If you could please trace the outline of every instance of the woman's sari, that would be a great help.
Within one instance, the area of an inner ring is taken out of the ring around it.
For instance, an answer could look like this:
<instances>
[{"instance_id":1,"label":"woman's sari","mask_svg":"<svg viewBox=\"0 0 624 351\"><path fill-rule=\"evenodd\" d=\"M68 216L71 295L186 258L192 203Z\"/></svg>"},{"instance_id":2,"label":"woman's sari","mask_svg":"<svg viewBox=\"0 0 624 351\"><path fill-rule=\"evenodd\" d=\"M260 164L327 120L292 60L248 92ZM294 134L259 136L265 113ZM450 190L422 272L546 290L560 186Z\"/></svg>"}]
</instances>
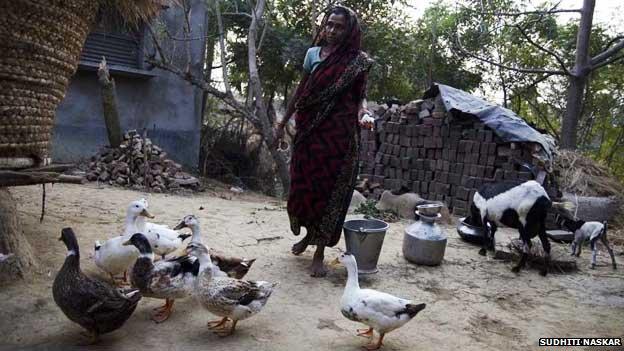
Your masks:
<instances>
[{"instance_id":1,"label":"woman's sari","mask_svg":"<svg viewBox=\"0 0 624 351\"><path fill-rule=\"evenodd\" d=\"M315 245L333 246L339 241L358 171L359 126L358 121L358 110L360 103L365 96L367 73L373 62L364 52L360 51L360 40L361 32L356 20L341 47L328 57L305 79L301 82L295 95L296 121L297 130L290 167L291 183L288 201L288 211L292 233L299 235L301 227L306 227L308 244Z\"/></svg>"}]
</instances>

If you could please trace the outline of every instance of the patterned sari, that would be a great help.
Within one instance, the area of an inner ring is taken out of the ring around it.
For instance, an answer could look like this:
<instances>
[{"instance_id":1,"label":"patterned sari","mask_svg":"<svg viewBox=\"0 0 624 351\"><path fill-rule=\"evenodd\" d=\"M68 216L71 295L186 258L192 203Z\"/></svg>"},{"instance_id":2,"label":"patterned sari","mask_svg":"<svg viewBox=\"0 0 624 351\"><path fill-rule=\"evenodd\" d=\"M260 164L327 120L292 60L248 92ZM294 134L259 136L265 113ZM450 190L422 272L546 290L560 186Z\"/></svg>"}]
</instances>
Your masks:
<instances>
[{"instance_id":1,"label":"patterned sari","mask_svg":"<svg viewBox=\"0 0 624 351\"><path fill-rule=\"evenodd\" d=\"M361 31L356 19L341 47L321 62L314 72L301 82L295 94L296 122L297 130L290 167L291 183L288 201L288 211L291 229L295 235L299 235L301 227L305 227L310 245L334 246L340 238L344 221L352 195L358 169L359 128L358 121L358 108L361 101L365 96L367 73L373 62L360 48Z\"/></svg>"}]
</instances>

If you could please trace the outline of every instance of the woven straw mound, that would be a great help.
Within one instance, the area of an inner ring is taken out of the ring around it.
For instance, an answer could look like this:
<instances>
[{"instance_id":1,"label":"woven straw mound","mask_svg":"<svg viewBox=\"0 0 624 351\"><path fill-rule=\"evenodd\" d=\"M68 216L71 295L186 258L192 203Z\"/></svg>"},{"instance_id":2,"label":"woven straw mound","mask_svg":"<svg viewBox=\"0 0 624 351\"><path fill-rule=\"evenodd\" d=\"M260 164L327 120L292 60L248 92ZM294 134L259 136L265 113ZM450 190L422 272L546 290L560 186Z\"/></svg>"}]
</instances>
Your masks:
<instances>
[{"instance_id":1,"label":"woven straw mound","mask_svg":"<svg viewBox=\"0 0 624 351\"><path fill-rule=\"evenodd\" d=\"M554 169L558 181L562 191L576 194L580 196L614 196L620 199L624 199L624 185L617 179L610 174L608 168L587 157L573 151L563 150L559 150L555 156Z\"/></svg>"},{"instance_id":2,"label":"woven straw mound","mask_svg":"<svg viewBox=\"0 0 624 351\"><path fill-rule=\"evenodd\" d=\"M3 2L3 8L0 12L0 56L0 84L3 88L0 92L0 157L28 157L32 156L45 157L48 153L48 146L53 126L56 107L63 98L70 78L76 70L78 60L84 41L97 12L97 2L89 0L48 1L40 0L24 1L17 0Z\"/></svg>"},{"instance_id":3,"label":"woven straw mound","mask_svg":"<svg viewBox=\"0 0 624 351\"><path fill-rule=\"evenodd\" d=\"M609 240L614 242L618 245L624 245L624 218L622 215L624 212L624 185L616 178L611 175L608 168L589 158L584 156L577 152L565 150L559 150L555 156L554 171L558 182L562 191L584 196L610 197L614 196L620 201L620 207L618 212L610 223Z\"/></svg>"}]
</instances>

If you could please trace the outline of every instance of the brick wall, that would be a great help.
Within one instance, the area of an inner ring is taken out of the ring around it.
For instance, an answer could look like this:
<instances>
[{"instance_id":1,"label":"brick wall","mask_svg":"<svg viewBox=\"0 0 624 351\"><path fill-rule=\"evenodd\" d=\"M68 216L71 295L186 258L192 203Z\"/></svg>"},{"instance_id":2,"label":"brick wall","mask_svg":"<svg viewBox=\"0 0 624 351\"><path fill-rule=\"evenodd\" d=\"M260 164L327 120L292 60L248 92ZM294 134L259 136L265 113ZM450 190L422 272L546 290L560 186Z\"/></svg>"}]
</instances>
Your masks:
<instances>
[{"instance_id":1,"label":"brick wall","mask_svg":"<svg viewBox=\"0 0 624 351\"><path fill-rule=\"evenodd\" d=\"M384 190L392 190L405 187L427 199L445 202L455 215L463 216L468 214L473 195L477 188L486 182L508 180L528 180L533 178L532 173L520 166L524 163L534 163L531 153L531 143L506 143L474 116L456 111L452 113L446 112L443 105L438 98L412 101L406 105L388 108L384 105L375 108L374 113L381 118L377 122L375 132L362 131L361 138L360 162L361 160L360 179L368 178L370 182L381 184L380 188L375 189L370 196L378 198Z\"/></svg>"}]
</instances>

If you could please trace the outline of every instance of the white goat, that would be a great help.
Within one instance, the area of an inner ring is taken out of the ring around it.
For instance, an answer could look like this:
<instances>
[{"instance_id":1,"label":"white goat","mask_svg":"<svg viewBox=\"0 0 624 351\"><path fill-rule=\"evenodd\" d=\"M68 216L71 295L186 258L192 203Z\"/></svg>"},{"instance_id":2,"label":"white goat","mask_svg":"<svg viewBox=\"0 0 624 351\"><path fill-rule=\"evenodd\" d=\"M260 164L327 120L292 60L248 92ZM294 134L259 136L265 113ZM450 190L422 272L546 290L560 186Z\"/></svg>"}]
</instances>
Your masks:
<instances>
[{"instance_id":1,"label":"white goat","mask_svg":"<svg viewBox=\"0 0 624 351\"><path fill-rule=\"evenodd\" d=\"M520 238L523 242L523 252L519 263L511 269L517 273L526 263L530 250L532 237L539 236L545 253L545 265L540 274L547 275L550 259L550 245L545 229L545 221L548 210L552 207L563 208L567 209L571 204L565 203L556 203L551 201L544 188L537 181L528 181L520 184L504 182L485 184L475 193L471 207L471 219L473 225L482 226L485 232L484 245L479 253L484 256L488 249L493 251L495 247L494 237L498 224L518 229Z\"/></svg>"},{"instance_id":2,"label":"white goat","mask_svg":"<svg viewBox=\"0 0 624 351\"><path fill-rule=\"evenodd\" d=\"M574 239L571 245L571 255L575 255L579 257L581 253L581 248L584 242L589 240L592 253L591 264L591 268L594 269L596 264L596 260L597 252L596 243L599 239L606 248L612 260L613 269L617 269L617 267L613 251L608 243L607 236L607 222L590 221L586 222L581 220L574 220L563 217L560 216L559 225L574 233Z\"/></svg>"}]
</instances>

